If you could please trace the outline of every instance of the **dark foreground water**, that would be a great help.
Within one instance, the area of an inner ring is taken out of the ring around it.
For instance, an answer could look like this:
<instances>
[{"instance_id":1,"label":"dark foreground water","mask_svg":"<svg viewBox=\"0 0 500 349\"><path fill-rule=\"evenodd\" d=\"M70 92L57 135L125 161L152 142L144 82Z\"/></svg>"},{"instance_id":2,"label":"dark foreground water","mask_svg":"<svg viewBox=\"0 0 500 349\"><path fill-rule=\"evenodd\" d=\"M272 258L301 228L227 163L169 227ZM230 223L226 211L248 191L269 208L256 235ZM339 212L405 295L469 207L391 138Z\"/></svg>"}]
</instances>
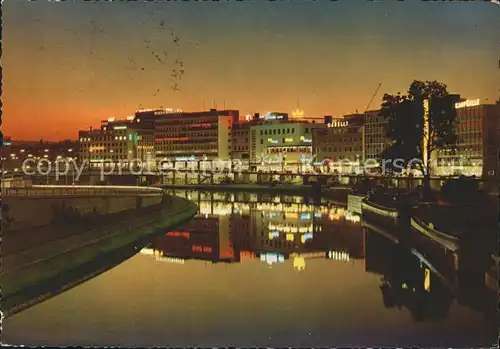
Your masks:
<instances>
[{"instance_id":1,"label":"dark foreground water","mask_svg":"<svg viewBox=\"0 0 500 349\"><path fill-rule=\"evenodd\" d=\"M201 213L190 222L155 239L138 254L109 270L71 289L4 320L2 337L3 343L39 345L178 346L352 346L489 347L496 341L495 304L487 301L491 295L484 287L480 269L473 285L461 282L459 276L439 271L450 269L439 260L422 262L419 258L426 251L412 251L412 246L397 245L377 232L362 227L359 219L340 207L317 205L305 198L248 194L231 195L190 192L177 192L198 202Z\"/></svg>"}]
</instances>

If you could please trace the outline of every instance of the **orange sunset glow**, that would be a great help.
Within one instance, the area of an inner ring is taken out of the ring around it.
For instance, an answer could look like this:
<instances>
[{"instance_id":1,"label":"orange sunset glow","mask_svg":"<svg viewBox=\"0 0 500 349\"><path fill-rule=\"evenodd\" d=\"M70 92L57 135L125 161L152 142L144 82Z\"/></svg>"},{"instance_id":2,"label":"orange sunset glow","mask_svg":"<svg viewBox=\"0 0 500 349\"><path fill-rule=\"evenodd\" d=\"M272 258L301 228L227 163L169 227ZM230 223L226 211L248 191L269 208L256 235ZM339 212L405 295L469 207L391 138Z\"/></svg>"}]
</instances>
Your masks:
<instances>
[{"instance_id":1,"label":"orange sunset glow","mask_svg":"<svg viewBox=\"0 0 500 349\"><path fill-rule=\"evenodd\" d=\"M3 90L4 134L15 139L35 139L56 140L76 137L78 130L98 125L100 121L111 116L122 117L133 114L137 108L169 107L190 111L206 110L212 107L238 109L241 115L272 110L290 113L299 101L307 116L340 115L364 110L378 84L382 86L370 108L378 108L383 93L404 92L413 79L443 81L449 90L467 97L493 102L498 96L500 73L498 66L498 28L493 28L498 16L487 3L433 3L417 2L393 5L386 3L350 4L346 2L294 3L222 3L217 5L190 3L93 3L72 3L28 2L15 0L4 3L4 73ZM172 79L172 71L179 71L179 61L183 64L183 74Z\"/></svg>"}]
</instances>

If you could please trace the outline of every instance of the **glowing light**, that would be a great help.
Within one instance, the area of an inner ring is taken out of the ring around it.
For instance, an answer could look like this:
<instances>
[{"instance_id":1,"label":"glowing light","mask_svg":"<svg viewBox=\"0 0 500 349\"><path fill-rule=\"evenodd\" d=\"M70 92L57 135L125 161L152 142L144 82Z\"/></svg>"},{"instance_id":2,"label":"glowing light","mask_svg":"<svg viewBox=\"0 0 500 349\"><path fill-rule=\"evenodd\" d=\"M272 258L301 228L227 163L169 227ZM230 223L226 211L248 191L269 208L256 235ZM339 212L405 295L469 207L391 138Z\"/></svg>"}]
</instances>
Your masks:
<instances>
[{"instance_id":1,"label":"glowing light","mask_svg":"<svg viewBox=\"0 0 500 349\"><path fill-rule=\"evenodd\" d=\"M112 128L115 130L120 130L127 129L127 126L116 126Z\"/></svg>"},{"instance_id":2,"label":"glowing light","mask_svg":"<svg viewBox=\"0 0 500 349\"><path fill-rule=\"evenodd\" d=\"M349 261L350 259L349 253L348 253L344 251L329 251L328 253L328 257L331 259L338 260Z\"/></svg>"},{"instance_id":3,"label":"glowing light","mask_svg":"<svg viewBox=\"0 0 500 349\"><path fill-rule=\"evenodd\" d=\"M355 223L359 223L361 221L361 217L360 216L349 211L348 210L345 214L345 219L348 221Z\"/></svg>"},{"instance_id":4,"label":"glowing light","mask_svg":"<svg viewBox=\"0 0 500 349\"><path fill-rule=\"evenodd\" d=\"M305 269L305 259L302 257L299 256L294 258L293 263L294 268L300 271Z\"/></svg>"},{"instance_id":5,"label":"glowing light","mask_svg":"<svg viewBox=\"0 0 500 349\"><path fill-rule=\"evenodd\" d=\"M339 128L348 126L348 121L335 121L333 122L328 124L328 127L331 128Z\"/></svg>"},{"instance_id":6,"label":"glowing light","mask_svg":"<svg viewBox=\"0 0 500 349\"><path fill-rule=\"evenodd\" d=\"M289 143L292 142L293 142L293 138L288 138L290 137L286 138L285 137L285 142Z\"/></svg>"},{"instance_id":7,"label":"glowing light","mask_svg":"<svg viewBox=\"0 0 500 349\"><path fill-rule=\"evenodd\" d=\"M195 161L196 159L196 157L195 156L192 156L188 157L179 157L175 158L175 161Z\"/></svg>"},{"instance_id":8,"label":"glowing light","mask_svg":"<svg viewBox=\"0 0 500 349\"><path fill-rule=\"evenodd\" d=\"M278 263L283 263L285 259L284 256L285 255L274 253L264 253L260 255L260 260L270 265Z\"/></svg>"},{"instance_id":9,"label":"glowing light","mask_svg":"<svg viewBox=\"0 0 500 349\"><path fill-rule=\"evenodd\" d=\"M286 236L286 241L288 241L293 242L295 239L295 235L291 233L287 233Z\"/></svg>"},{"instance_id":10,"label":"glowing light","mask_svg":"<svg viewBox=\"0 0 500 349\"><path fill-rule=\"evenodd\" d=\"M146 255L154 255L155 251L152 249L148 248L145 248L141 249L140 253Z\"/></svg>"},{"instance_id":11,"label":"glowing light","mask_svg":"<svg viewBox=\"0 0 500 349\"><path fill-rule=\"evenodd\" d=\"M106 120L109 122L114 122L115 121L115 117L110 117Z\"/></svg>"},{"instance_id":12,"label":"glowing light","mask_svg":"<svg viewBox=\"0 0 500 349\"><path fill-rule=\"evenodd\" d=\"M187 239L191 238L190 237L190 233L188 232L181 232L173 231L171 232L167 232L166 236L177 237L183 237Z\"/></svg>"},{"instance_id":13,"label":"glowing light","mask_svg":"<svg viewBox=\"0 0 500 349\"><path fill-rule=\"evenodd\" d=\"M210 253L212 252L212 248L210 246L196 245L192 245L192 251L195 252L201 252Z\"/></svg>"},{"instance_id":14,"label":"glowing light","mask_svg":"<svg viewBox=\"0 0 500 349\"><path fill-rule=\"evenodd\" d=\"M279 236L279 232L275 231L277 232L270 232L268 235L269 239L271 239L278 238Z\"/></svg>"},{"instance_id":15,"label":"glowing light","mask_svg":"<svg viewBox=\"0 0 500 349\"><path fill-rule=\"evenodd\" d=\"M301 236L301 242L304 243L308 240L309 240L313 238L313 234L311 233L307 233Z\"/></svg>"},{"instance_id":16,"label":"glowing light","mask_svg":"<svg viewBox=\"0 0 500 349\"><path fill-rule=\"evenodd\" d=\"M430 139L429 138L429 101L430 100L426 99L423 104L424 108L424 116L423 137L423 159L424 167L427 168L429 155L427 150Z\"/></svg>"},{"instance_id":17,"label":"glowing light","mask_svg":"<svg viewBox=\"0 0 500 349\"><path fill-rule=\"evenodd\" d=\"M304 116L304 110L297 108L292 111L292 118L303 118Z\"/></svg>"},{"instance_id":18,"label":"glowing light","mask_svg":"<svg viewBox=\"0 0 500 349\"><path fill-rule=\"evenodd\" d=\"M129 121L134 119L134 117L132 114L131 116L127 116L126 119L126 120L130 120Z\"/></svg>"},{"instance_id":19,"label":"glowing light","mask_svg":"<svg viewBox=\"0 0 500 349\"><path fill-rule=\"evenodd\" d=\"M468 107L480 106L480 99L475 99L473 100L467 100L460 102L455 103L455 108L458 109Z\"/></svg>"},{"instance_id":20,"label":"glowing light","mask_svg":"<svg viewBox=\"0 0 500 349\"><path fill-rule=\"evenodd\" d=\"M284 118L284 114L275 113L271 112L266 112L263 118L266 120L277 120L282 119Z\"/></svg>"},{"instance_id":21,"label":"glowing light","mask_svg":"<svg viewBox=\"0 0 500 349\"><path fill-rule=\"evenodd\" d=\"M424 278L424 287L425 291L430 292L430 284L431 286L430 274L431 274L429 269L427 268L425 268L424 273L425 277Z\"/></svg>"},{"instance_id":22,"label":"glowing light","mask_svg":"<svg viewBox=\"0 0 500 349\"><path fill-rule=\"evenodd\" d=\"M184 259L172 257L156 256L156 261L171 263L176 264L185 264L185 260Z\"/></svg>"},{"instance_id":23,"label":"glowing light","mask_svg":"<svg viewBox=\"0 0 500 349\"><path fill-rule=\"evenodd\" d=\"M330 214L329 216L330 220L340 220L341 218L342 217L338 214Z\"/></svg>"},{"instance_id":24,"label":"glowing light","mask_svg":"<svg viewBox=\"0 0 500 349\"><path fill-rule=\"evenodd\" d=\"M275 224L271 223L267 226L270 230L274 230L281 231L287 233L305 233L310 232L313 228L312 224L306 225L307 226L302 226L282 224Z\"/></svg>"},{"instance_id":25,"label":"glowing light","mask_svg":"<svg viewBox=\"0 0 500 349\"><path fill-rule=\"evenodd\" d=\"M278 141L271 138L268 138L268 142L273 144L277 144L278 142Z\"/></svg>"},{"instance_id":26,"label":"glowing light","mask_svg":"<svg viewBox=\"0 0 500 349\"><path fill-rule=\"evenodd\" d=\"M300 219L303 220L310 220L312 218L310 213L303 213L300 215Z\"/></svg>"},{"instance_id":27,"label":"glowing light","mask_svg":"<svg viewBox=\"0 0 500 349\"><path fill-rule=\"evenodd\" d=\"M171 113L182 113L182 111L181 109L167 108L165 109L158 109L153 112L154 115L173 114ZM151 109L147 110L142 110L145 111L151 111Z\"/></svg>"},{"instance_id":28,"label":"glowing light","mask_svg":"<svg viewBox=\"0 0 500 349\"><path fill-rule=\"evenodd\" d=\"M294 257L301 257L305 259L322 258L324 259L325 257L325 252L308 252L304 253L293 253L289 256Z\"/></svg>"},{"instance_id":29,"label":"glowing light","mask_svg":"<svg viewBox=\"0 0 500 349\"><path fill-rule=\"evenodd\" d=\"M254 259L256 258L256 254L254 252L248 251L240 251L240 260L249 259Z\"/></svg>"}]
</instances>

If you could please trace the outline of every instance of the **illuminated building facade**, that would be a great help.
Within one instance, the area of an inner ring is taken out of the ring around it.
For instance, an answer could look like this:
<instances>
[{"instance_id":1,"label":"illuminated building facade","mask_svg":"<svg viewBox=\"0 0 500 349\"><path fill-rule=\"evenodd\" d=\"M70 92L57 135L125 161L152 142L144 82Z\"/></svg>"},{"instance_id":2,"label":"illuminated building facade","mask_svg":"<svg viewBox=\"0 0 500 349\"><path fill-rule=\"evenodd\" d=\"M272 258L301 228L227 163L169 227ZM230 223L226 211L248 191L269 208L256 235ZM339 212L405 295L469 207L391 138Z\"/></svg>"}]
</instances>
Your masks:
<instances>
[{"instance_id":1,"label":"illuminated building facade","mask_svg":"<svg viewBox=\"0 0 500 349\"><path fill-rule=\"evenodd\" d=\"M250 155L250 145L249 138L251 122L244 122L233 124L231 132L231 159L239 159L248 162Z\"/></svg>"},{"instance_id":2,"label":"illuminated building facade","mask_svg":"<svg viewBox=\"0 0 500 349\"><path fill-rule=\"evenodd\" d=\"M386 132L387 120L385 120L383 116L379 116L380 110L372 110L364 113L364 131L365 153L365 159L379 159L380 154L388 147L391 145L391 140L386 136Z\"/></svg>"},{"instance_id":3,"label":"illuminated building facade","mask_svg":"<svg viewBox=\"0 0 500 349\"><path fill-rule=\"evenodd\" d=\"M137 111L135 115L135 122L141 124L153 125L155 141L155 156L158 161L167 158L180 161L184 161L188 158L211 159L229 159L231 151L231 131L233 123L238 122L239 116L239 112L235 110L220 110L212 109L208 111L196 112L183 112L178 110L164 109L158 109L154 110L145 110Z\"/></svg>"},{"instance_id":4,"label":"illuminated building facade","mask_svg":"<svg viewBox=\"0 0 500 349\"><path fill-rule=\"evenodd\" d=\"M349 262L362 259L365 255L364 239L359 216L354 216L342 207L318 207L305 202L303 197L281 197L271 195L261 200L247 193L231 194L217 193L205 194L193 192L178 192L178 194L196 202L200 208L198 216L175 231L168 232L151 246L156 250L161 250L161 259L172 263L188 259L198 259L216 262L220 261L237 262L257 260L270 265L285 262L288 258L299 271L306 267L307 260L315 258Z\"/></svg>"},{"instance_id":5,"label":"illuminated building facade","mask_svg":"<svg viewBox=\"0 0 500 349\"><path fill-rule=\"evenodd\" d=\"M312 161L313 157L313 138L314 130L320 128L325 128L326 124L304 122L284 121L282 122L267 122L260 125L252 126L250 130L250 157L251 163L255 164L260 160L266 159L281 164L285 170L289 164L296 169L298 164Z\"/></svg>"},{"instance_id":6,"label":"illuminated building facade","mask_svg":"<svg viewBox=\"0 0 500 349\"><path fill-rule=\"evenodd\" d=\"M138 123L133 116L129 116L125 119L118 119L112 118L101 122L101 130L119 130L130 129L137 133L137 141L135 154L136 154L137 159L144 163L153 163L155 160L154 143L154 129L152 123Z\"/></svg>"},{"instance_id":7,"label":"illuminated building facade","mask_svg":"<svg viewBox=\"0 0 500 349\"><path fill-rule=\"evenodd\" d=\"M32 165L28 161L27 166L36 166L36 163L43 159L53 163L56 161L71 160L77 160L79 147L79 142L72 140L68 140L57 142L29 141L12 141L9 139L5 139L1 157L3 162L3 166L6 172L21 173L23 162L29 159L32 159ZM43 162L41 162L42 168L43 166Z\"/></svg>"},{"instance_id":8,"label":"illuminated building facade","mask_svg":"<svg viewBox=\"0 0 500 349\"><path fill-rule=\"evenodd\" d=\"M99 130L92 129L79 131L79 162L88 161L92 168L97 168L111 166L111 163L120 164L123 166L130 165L133 160L148 161L152 160L153 149L152 136L152 130L144 130L134 127L133 120L116 120L112 117L107 121L103 121Z\"/></svg>"},{"instance_id":9,"label":"illuminated building facade","mask_svg":"<svg viewBox=\"0 0 500 349\"><path fill-rule=\"evenodd\" d=\"M104 161L111 160L113 163L121 161L126 161L134 159L135 157L133 142L130 138L131 136L130 130L95 130L91 129L87 131L79 131L80 150L79 155L80 162L86 161L90 162L91 167L102 167Z\"/></svg>"},{"instance_id":10,"label":"illuminated building facade","mask_svg":"<svg viewBox=\"0 0 500 349\"><path fill-rule=\"evenodd\" d=\"M348 115L341 119L333 119L327 124L327 128L317 129L314 136L314 149L317 156L315 161L336 162L340 161L348 163L362 161L363 157L363 128L363 114L354 114ZM353 172L354 168L348 166ZM339 169L343 170L341 165ZM332 169L332 167L327 168Z\"/></svg>"},{"instance_id":11,"label":"illuminated building facade","mask_svg":"<svg viewBox=\"0 0 500 349\"><path fill-rule=\"evenodd\" d=\"M468 100L456 103L456 116L455 129L458 137L455 149L441 149L437 151L438 165L438 175L474 175L478 177L489 178L498 178L498 150L500 146L500 105L486 104L480 104L480 100Z\"/></svg>"},{"instance_id":12,"label":"illuminated building facade","mask_svg":"<svg viewBox=\"0 0 500 349\"><path fill-rule=\"evenodd\" d=\"M190 259L196 259L214 262L238 262L240 255L234 253L231 242L229 240L227 219L229 217L207 217L201 216L193 219L178 230L166 232L165 235L154 240L151 247L155 250L160 251L161 255L166 257L185 260Z\"/></svg>"}]
</instances>

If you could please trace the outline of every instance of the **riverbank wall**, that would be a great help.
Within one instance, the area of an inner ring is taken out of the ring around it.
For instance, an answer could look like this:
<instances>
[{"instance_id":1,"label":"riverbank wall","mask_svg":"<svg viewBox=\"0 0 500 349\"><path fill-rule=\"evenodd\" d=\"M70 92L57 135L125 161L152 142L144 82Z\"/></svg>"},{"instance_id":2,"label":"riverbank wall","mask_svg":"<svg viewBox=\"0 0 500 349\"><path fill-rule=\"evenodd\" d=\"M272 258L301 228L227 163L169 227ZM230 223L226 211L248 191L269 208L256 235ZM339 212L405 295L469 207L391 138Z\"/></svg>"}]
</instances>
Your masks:
<instances>
[{"instance_id":1,"label":"riverbank wall","mask_svg":"<svg viewBox=\"0 0 500 349\"><path fill-rule=\"evenodd\" d=\"M58 187L54 186L36 186L31 188L8 191L2 198L2 227L4 233L34 228L62 221L69 221L89 216L102 216L130 210L138 210L160 204L163 197L163 191L158 188L136 187L109 187L71 186Z\"/></svg>"},{"instance_id":2,"label":"riverbank wall","mask_svg":"<svg viewBox=\"0 0 500 349\"><path fill-rule=\"evenodd\" d=\"M198 212L198 207L190 201L177 197L168 197L164 202L148 210L142 210L126 219L114 220L86 229L80 226L77 234L64 234L65 237L2 256L2 271L0 275L0 283L2 287L2 305L8 304L11 312L15 312L16 304L9 303L9 299L36 287L45 280L61 275L92 261L101 256L140 240L163 233L169 229L185 222L193 217ZM71 225L65 225L54 228L73 232L76 228Z\"/></svg>"}]
</instances>

